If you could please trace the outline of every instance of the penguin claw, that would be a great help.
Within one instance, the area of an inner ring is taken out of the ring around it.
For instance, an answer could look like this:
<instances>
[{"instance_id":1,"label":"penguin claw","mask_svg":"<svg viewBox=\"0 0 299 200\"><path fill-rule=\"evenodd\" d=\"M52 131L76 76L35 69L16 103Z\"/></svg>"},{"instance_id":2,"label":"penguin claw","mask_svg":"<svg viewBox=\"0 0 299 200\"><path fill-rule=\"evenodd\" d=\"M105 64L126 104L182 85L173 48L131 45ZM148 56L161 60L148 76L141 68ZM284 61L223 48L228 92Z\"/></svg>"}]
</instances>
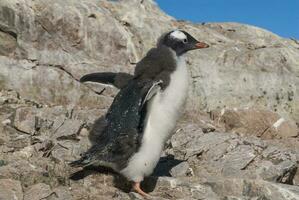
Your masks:
<instances>
[{"instance_id":1,"label":"penguin claw","mask_svg":"<svg viewBox=\"0 0 299 200\"><path fill-rule=\"evenodd\" d=\"M140 182L134 182L132 187L135 192L136 192L146 199L149 199L150 195L144 192L140 187Z\"/></svg>"}]
</instances>

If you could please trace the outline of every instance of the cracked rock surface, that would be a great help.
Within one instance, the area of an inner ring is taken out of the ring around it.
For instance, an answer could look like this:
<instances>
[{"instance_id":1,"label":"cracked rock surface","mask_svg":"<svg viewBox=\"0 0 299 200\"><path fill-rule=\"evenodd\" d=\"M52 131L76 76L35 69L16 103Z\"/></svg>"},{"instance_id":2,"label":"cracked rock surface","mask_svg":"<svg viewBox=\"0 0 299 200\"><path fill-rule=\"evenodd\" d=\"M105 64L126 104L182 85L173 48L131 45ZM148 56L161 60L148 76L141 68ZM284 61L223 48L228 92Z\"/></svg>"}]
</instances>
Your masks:
<instances>
[{"instance_id":1,"label":"cracked rock surface","mask_svg":"<svg viewBox=\"0 0 299 200\"><path fill-rule=\"evenodd\" d=\"M190 74L189 98L186 107L186 111L180 120L171 139L167 143L160 161L153 174L142 183L143 189L155 199L255 200L290 200L299 199L299 142L298 138L299 110L299 41L283 38L260 28L234 23L211 23L195 24L176 20L162 12L153 1L122 0L116 1L84 0L80 1L72 0L0 0L0 187L0 199L11 200L23 200L142 199L139 195L130 191L130 184L122 177L106 169L98 168L89 168L77 171L69 167L67 163L78 158L91 144L96 142L101 128L103 117L118 90L112 87L100 84L80 83L79 78L86 73L106 71L132 73L135 65L155 43L157 38L164 32L176 28L184 29L200 40L210 44L210 48L189 53L186 58Z\"/></svg>"}]
</instances>

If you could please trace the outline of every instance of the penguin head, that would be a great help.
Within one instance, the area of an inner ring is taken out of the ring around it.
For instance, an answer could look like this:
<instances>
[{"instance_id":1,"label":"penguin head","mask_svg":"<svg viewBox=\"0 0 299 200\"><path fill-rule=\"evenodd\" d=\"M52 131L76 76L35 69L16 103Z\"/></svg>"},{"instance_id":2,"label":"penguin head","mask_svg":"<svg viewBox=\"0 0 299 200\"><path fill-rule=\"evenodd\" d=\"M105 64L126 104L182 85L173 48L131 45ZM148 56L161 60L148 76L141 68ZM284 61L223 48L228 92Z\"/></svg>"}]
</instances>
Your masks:
<instances>
[{"instance_id":1,"label":"penguin head","mask_svg":"<svg viewBox=\"0 0 299 200\"><path fill-rule=\"evenodd\" d=\"M180 30L173 30L161 36L158 42L158 47L162 45L164 45L170 48L175 51L178 56L179 56L185 53L190 50L205 48L209 47L209 45L203 42L200 42L198 41L188 33L186 31Z\"/></svg>"}]
</instances>

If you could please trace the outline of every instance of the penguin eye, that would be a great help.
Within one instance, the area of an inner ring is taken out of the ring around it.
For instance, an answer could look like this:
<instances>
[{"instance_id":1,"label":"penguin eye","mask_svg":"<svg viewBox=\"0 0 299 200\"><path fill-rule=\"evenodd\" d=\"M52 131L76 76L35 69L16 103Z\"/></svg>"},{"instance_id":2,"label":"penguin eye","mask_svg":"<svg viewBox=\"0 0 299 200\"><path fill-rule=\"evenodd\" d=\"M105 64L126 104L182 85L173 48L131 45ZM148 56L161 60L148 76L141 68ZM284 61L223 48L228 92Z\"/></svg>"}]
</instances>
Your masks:
<instances>
[{"instance_id":1,"label":"penguin eye","mask_svg":"<svg viewBox=\"0 0 299 200\"><path fill-rule=\"evenodd\" d=\"M187 43L187 39L185 38L183 41L183 43Z\"/></svg>"}]
</instances>

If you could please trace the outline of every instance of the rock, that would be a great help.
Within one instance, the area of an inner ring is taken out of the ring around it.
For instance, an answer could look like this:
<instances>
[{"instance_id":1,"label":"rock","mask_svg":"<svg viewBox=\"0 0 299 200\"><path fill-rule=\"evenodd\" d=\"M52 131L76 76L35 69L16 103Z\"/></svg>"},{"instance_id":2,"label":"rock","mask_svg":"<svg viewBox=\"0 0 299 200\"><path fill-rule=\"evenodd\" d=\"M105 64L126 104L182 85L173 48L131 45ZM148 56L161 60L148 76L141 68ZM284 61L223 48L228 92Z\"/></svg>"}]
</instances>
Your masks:
<instances>
[{"instance_id":1,"label":"rock","mask_svg":"<svg viewBox=\"0 0 299 200\"><path fill-rule=\"evenodd\" d=\"M80 130L82 127L82 121L69 119L65 119L62 124L54 134L53 137L57 139L58 140L62 140L69 139L78 140L77 137L78 133L79 135Z\"/></svg>"},{"instance_id":2,"label":"rock","mask_svg":"<svg viewBox=\"0 0 299 200\"><path fill-rule=\"evenodd\" d=\"M21 200L23 199L23 195L22 188L20 181L9 179L0 179L0 199L7 200Z\"/></svg>"},{"instance_id":3,"label":"rock","mask_svg":"<svg viewBox=\"0 0 299 200\"><path fill-rule=\"evenodd\" d=\"M91 171L90 171L85 175L89 175L84 178L84 181L79 181L82 183L78 184L77 182L72 181L70 182L71 186L71 191L74 198L79 199L83 199L87 197L91 199L130 199L129 194L129 190L126 188L121 187L120 185L125 184L124 179L117 176L113 176L110 174L103 174L95 173ZM115 187L115 185L123 189L125 189L126 193Z\"/></svg>"},{"instance_id":4,"label":"rock","mask_svg":"<svg viewBox=\"0 0 299 200\"><path fill-rule=\"evenodd\" d=\"M232 132L240 134L249 135L255 135L255 136L267 139L268 138L280 138L295 137L299 134L298 129L295 122L291 120L287 120L276 113L272 112L268 110L246 109L224 109L220 112L214 111L213 116L214 120L221 123L224 123L227 132Z\"/></svg>"},{"instance_id":5,"label":"rock","mask_svg":"<svg viewBox=\"0 0 299 200\"><path fill-rule=\"evenodd\" d=\"M64 163L66 161L68 162L77 159L79 159L79 156L83 153L91 146L87 138L80 140L79 144L78 142L77 142L66 140L57 142L55 146L53 148L51 152L51 156L58 162Z\"/></svg>"},{"instance_id":6,"label":"rock","mask_svg":"<svg viewBox=\"0 0 299 200\"><path fill-rule=\"evenodd\" d=\"M167 177L160 177L157 181L157 183L155 193L159 194L160 192L161 191L166 190L168 191L166 197L168 199L188 199L193 200L198 199L202 199L206 200L211 199L220 200L220 196L215 193L211 188L209 185L202 184L198 179L173 178Z\"/></svg>"},{"instance_id":7,"label":"rock","mask_svg":"<svg viewBox=\"0 0 299 200\"><path fill-rule=\"evenodd\" d=\"M285 160L287 161L282 161L282 162L276 165L270 162L262 162L258 167L256 170L259 177L265 180L282 183L289 184L294 184L294 177L297 170L297 168L296 163L293 162L289 160Z\"/></svg>"},{"instance_id":8,"label":"rock","mask_svg":"<svg viewBox=\"0 0 299 200\"><path fill-rule=\"evenodd\" d=\"M141 200L145 199L144 197L139 194L134 192L130 192L129 195L131 200ZM150 195L148 198L152 200L166 200L166 199L162 197L158 197Z\"/></svg>"},{"instance_id":9,"label":"rock","mask_svg":"<svg viewBox=\"0 0 299 200\"><path fill-rule=\"evenodd\" d=\"M251 163L256 156L254 149L248 145L239 145L238 147L223 156L224 157L218 160L222 163L218 165L221 166L222 164L222 169L224 172L224 174L226 170L242 170L246 168L249 163Z\"/></svg>"},{"instance_id":10,"label":"rock","mask_svg":"<svg viewBox=\"0 0 299 200\"><path fill-rule=\"evenodd\" d=\"M179 147L183 145L187 142L192 140L196 140L196 138L201 136L203 133L198 125L194 123L190 123L186 124L183 124L178 127L180 127L175 133L173 137L172 135L171 142L171 146L174 148Z\"/></svg>"},{"instance_id":11,"label":"rock","mask_svg":"<svg viewBox=\"0 0 299 200\"><path fill-rule=\"evenodd\" d=\"M21 157L16 155L13 156L10 156L6 161L6 165L0 167L0 177L3 178L7 179L11 178L15 178L21 181L23 186L29 186L37 182L45 181L49 181L50 177L45 177L43 173L47 171L41 167L37 161L36 161L32 164ZM35 159L41 161L45 164L45 159L39 157L39 158ZM53 183L56 182L52 178ZM50 166L52 164L46 163ZM14 160L17 159L19 160Z\"/></svg>"},{"instance_id":12,"label":"rock","mask_svg":"<svg viewBox=\"0 0 299 200\"><path fill-rule=\"evenodd\" d=\"M216 145L222 143L231 138L231 136L227 134L217 133L200 134L198 133L200 132L196 131L194 132L190 132L189 136L187 136L187 137L182 134L176 134L171 138L171 142L176 158L181 159L187 159L192 156L201 154L202 152L206 151Z\"/></svg>"},{"instance_id":13,"label":"rock","mask_svg":"<svg viewBox=\"0 0 299 200\"><path fill-rule=\"evenodd\" d=\"M14 121L14 126L19 130L26 133L33 135L35 134L35 128L36 116L35 118L36 113L33 108L28 107L26 108L21 108L17 109Z\"/></svg>"},{"instance_id":14,"label":"rock","mask_svg":"<svg viewBox=\"0 0 299 200\"><path fill-rule=\"evenodd\" d=\"M17 153L22 157L25 159L27 159L31 157L32 157L35 152L35 150L33 146L28 146L22 149L18 152L14 152Z\"/></svg>"},{"instance_id":15,"label":"rock","mask_svg":"<svg viewBox=\"0 0 299 200\"><path fill-rule=\"evenodd\" d=\"M70 188L66 187L59 187L54 189L53 188L53 193L51 194L56 194L51 196L49 197L51 198L48 197L49 200L72 200L74 199L71 194Z\"/></svg>"},{"instance_id":16,"label":"rock","mask_svg":"<svg viewBox=\"0 0 299 200\"><path fill-rule=\"evenodd\" d=\"M5 126L11 124L11 120L9 119L5 119L3 122L2 120L2 124Z\"/></svg>"},{"instance_id":17,"label":"rock","mask_svg":"<svg viewBox=\"0 0 299 200\"><path fill-rule=\"evenodd\" d=\"M38 200L46 198L50 196L52 192L49 185L47 185L43 183L39 183L32 186L25 192L24 196L24 200Z\"/></svg>"},{"instance_id":18,"label":"rock","mask_svg":"<svg viewBox=\"0 0 299 200\"><path fill-rule=\"evenodd\" d=\"M206 184L210 185L212 189L216 194L220 194L225 197L226 196L234 197L242 199L257 199L286 200L290 200L297 199L299 194L299 186L294 186L269 182L260 180L255 180L233 179L219 179L210 182L206 182Z\"/></svg>"},{"instance_id":19,"label":"rock","mask_svg":"<svg viewBox=\"0 0 299 200\"><path fill-rule=\"evenodd\" d=\"M192 171L192 167L191 169L188 163L189 162L181 162L181 163L172 168L170 171L171 176L174 177L185 176Z\"/></svg>"},{"instance_id":20,"label":"rock","mask_svg":"<svg viewBox=\"0 0 299 200\"><path fill-rule=\"evenodd\" d=\"M139 194L134 192L130 192L129 195L132 200L140 200L145 199Z\"/></svg>"}]
</instances>

